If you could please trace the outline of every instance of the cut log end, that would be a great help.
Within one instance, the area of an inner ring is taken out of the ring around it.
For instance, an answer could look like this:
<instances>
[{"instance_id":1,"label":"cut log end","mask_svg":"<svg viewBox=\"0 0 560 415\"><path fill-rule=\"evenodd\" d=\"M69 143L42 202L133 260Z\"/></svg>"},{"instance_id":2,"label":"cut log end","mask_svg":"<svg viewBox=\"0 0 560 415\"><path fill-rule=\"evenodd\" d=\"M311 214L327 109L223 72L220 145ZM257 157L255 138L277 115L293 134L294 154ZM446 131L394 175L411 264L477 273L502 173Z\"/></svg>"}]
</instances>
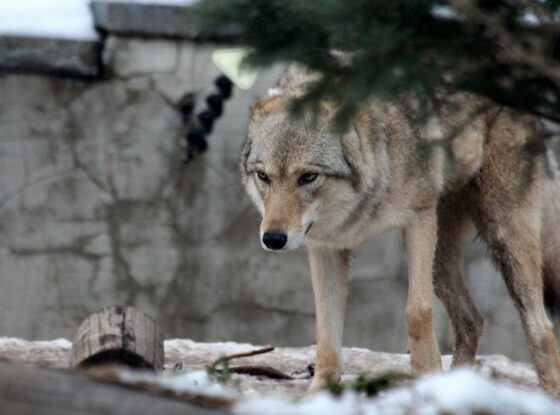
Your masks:
<instances>
[{"instance_id":1,"label":"cut log end","mask_svg":"<svg viewBox=\"0 0 560 415\"><path fill-rule=\"evenodd\" d=\"M112 306L103 309L87 317L79 327L73 340L70 361L70 368L84 368L102 364L118 364L135 368L162 370L164 361L163 336L155 321L144 313L132 307Z\"/></svg>"}]
</instances>

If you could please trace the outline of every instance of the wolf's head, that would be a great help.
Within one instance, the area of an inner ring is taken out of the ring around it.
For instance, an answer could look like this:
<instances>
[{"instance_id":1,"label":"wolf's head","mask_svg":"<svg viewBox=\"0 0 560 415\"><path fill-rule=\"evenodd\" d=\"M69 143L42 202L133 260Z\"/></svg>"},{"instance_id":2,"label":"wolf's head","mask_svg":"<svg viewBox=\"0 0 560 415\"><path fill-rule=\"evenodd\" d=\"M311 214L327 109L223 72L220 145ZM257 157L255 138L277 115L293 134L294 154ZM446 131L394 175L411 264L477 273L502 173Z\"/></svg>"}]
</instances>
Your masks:
<instances>
[{"instance_id":1,"label":"wolf's head","mask_svg":"<svg viewBox=\"0 0 560 415\"><path fill-rule=\"evenodd\" d=\"M320 240L329 238L354 204L359 177L360 143L355 130L342 134L334 134L330 128L333 109L324 104L315 125L308 119L292 120L287 109L291 97L284 95L263 97L252 105L247 139L243 149L241 165L244 185L263 216L259 234L263 247L268 250L285 251L297 248L307 240Z\"/></svg>"}]
</instances>

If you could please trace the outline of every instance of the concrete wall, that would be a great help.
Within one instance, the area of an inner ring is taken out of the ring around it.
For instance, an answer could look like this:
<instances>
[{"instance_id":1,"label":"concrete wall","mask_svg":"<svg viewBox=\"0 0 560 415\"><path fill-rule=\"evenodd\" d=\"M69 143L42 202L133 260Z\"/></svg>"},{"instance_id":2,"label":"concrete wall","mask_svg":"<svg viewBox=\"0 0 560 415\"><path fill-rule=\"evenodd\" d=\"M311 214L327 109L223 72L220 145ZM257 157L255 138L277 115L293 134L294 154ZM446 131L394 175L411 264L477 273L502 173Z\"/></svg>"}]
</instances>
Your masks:
<instances>
[{"instance_id":1,"label":"concrete wall","mask_svg":"<svg viewBox=\"0 0 560 415\"><path fill-rule=\"evenodd\" d=\"M260 75L252 91L235 91L209 140L210 150L187 165L181 163L185 128L175 104L186 93L194 93L198 107L218 73L209 56L217 45L181 40L127 38L110 35L103 44L103 79L84 80L38 75L0 74L0 308L0 335L39 339L72 336L80 321L90 312L115 303L136 305L154 316L162 324L166 337L188 337L200 341L235 340L266 344L301 346L314 343L314 308L305 251L275 255L261 250L258 237L259 216L241 187L237 156L245 135L249 103L276 83L280 67ZM407 349L404 315L407 285L406 266L400 233L392 230L361 247L353 254L344 344L403 353ZM480 247L470 246L466 262L468 282L487 321L480 350L484 353L502 353L525 360L528 353L518 318L499 275L494 272ZM443 352L450 352L451 331L438 302L435 323Z\"/></svg>"}]
</instances>

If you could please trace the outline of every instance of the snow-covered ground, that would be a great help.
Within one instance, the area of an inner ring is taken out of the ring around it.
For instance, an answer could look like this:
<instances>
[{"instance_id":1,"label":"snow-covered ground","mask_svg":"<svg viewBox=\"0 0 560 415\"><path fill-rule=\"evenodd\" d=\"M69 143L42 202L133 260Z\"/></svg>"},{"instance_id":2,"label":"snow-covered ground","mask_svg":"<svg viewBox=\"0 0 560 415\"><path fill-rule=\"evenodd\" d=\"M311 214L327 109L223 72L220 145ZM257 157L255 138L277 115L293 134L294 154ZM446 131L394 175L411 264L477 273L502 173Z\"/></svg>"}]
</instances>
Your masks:
<instances>
[{"instance_id":1,"label":"snow-covered ground","mask_svg":"<svg viewBox=\"0 0 560 415\"><path fill-rule=\"evenodd\" d=\"M233 412L238 415L359 415L363 414L376 415L444 414L455 415L479 414L492 415L560 415L560 404L539 390L530 390L502 383L479 374L470 369L464 368L419 379L411 385L390 389L373 398L366 398L354 392L347 392L338 398L324 391L308 399L292 402L276 398L258 397L238 401L233 408Z\"/></svg>"},{"instance_id":2,"label":"snow-covered ground","mask_svg":"<svg viewBox=\"0 0 560 415\"><path fill-rule=\"evenodd\" d=\"M501 415L560 415L560 403L539 390L520 387L490 378L467 368L459 368L446 373L438 374L421 378L411 383L389 389L374 397L367 397L352 390L348 390L338 397L326 391L307 398L289 398L265 395L248 396L235 389L235 383L230 387L214 380L203 370L188 371L177 374L155 375L126 371L121 374L120 380L128 384L150 384L152 390L159 388L200 401L201 396L205 397L205 401L217 400L238 415L379 415L392 414L396 415L433 414L466 415L470 414Z\"/></svg>"},{"instance_id":3,"label":"snow-covered ground","mask_svg":"<svg viewBox=\"0 0 560 415\"><path fill-rule=\"evenodd\" d=\"M230 367L248 366L257 367L269 366L291 377L286 380L273 379L262 375L232 374L230 380L225 384L208 375L205 369L219 357L256 350L259 346L232 342L218 343L199 343L184 338L165 341L165 372L160 375L122 370L116 372L120 381L140 387L174 393L177 397L227 408L237 415L286 415L431 414L544 415L560 415L560 404L536 387L536 375L529 364L512 361L503 356L479 356L474 369L457 369L412 381L402 381L373 398L368 398L349 390L339 397L323 392L309 398L301 399L311 379L307 366L315 360L315 346L296 348L276 348L273 352L231 360ZM68 366L71 343L64 339L36 342L4 337L0 339L0 357L17 362L33 363L54 368L63 368ZM345 364L342 382L349 385L360 374L373 377L388 373L409 373L409 355L377 352L359 348L345 348L343 352ZM444 369L449 370L450 356L443 356Z\"/></svg>"}]
</instances>

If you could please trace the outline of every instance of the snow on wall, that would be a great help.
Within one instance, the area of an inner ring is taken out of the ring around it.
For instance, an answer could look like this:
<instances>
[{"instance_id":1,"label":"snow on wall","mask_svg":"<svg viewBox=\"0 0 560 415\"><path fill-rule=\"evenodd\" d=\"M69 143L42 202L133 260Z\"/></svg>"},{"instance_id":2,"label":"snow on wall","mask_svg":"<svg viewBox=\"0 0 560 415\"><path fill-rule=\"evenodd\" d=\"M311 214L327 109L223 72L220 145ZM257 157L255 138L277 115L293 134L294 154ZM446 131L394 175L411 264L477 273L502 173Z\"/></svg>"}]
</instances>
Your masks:
<instances>
[{"instance_id":1,"label":"snow on wall","mask_svg":"<svg viewBox=\"0 0 560 415\"><path fill-rule=\"evenodd\" d=\"M168 5L172 5L181 6L190 5L195 3L199 0L99 0L107 2L130 3L149 4Z\"/></svg>"},{"instance_id":2,"label":"snow on wall","mask_svg":"<svg viewBox=\"0 0 560 415\"><path fill-rule=\"evenodd\" d=\"M37 37L90 40L98 39L98 34L94 27L93 17L90 7L90 0L6 0L0 2L0 35L7 35L27 37ZM183 6L195 3L195 0L132 0L124 1L120 0L119 3L132 3Z\"/></svg>"},{"instance_id":3,"label":"snow on wall","mask_svg":"<svg viewBox=\"0 0 560 415\"><path fill-rule=\"evenodd\" d=\"M94 28L93 17L89 8L89 0L22 0L12 1L8 0L0 2L0 35L8 35L28 37L67 38L89 40L97 39L98 35Z\"/></svg>"}]
</instances>

